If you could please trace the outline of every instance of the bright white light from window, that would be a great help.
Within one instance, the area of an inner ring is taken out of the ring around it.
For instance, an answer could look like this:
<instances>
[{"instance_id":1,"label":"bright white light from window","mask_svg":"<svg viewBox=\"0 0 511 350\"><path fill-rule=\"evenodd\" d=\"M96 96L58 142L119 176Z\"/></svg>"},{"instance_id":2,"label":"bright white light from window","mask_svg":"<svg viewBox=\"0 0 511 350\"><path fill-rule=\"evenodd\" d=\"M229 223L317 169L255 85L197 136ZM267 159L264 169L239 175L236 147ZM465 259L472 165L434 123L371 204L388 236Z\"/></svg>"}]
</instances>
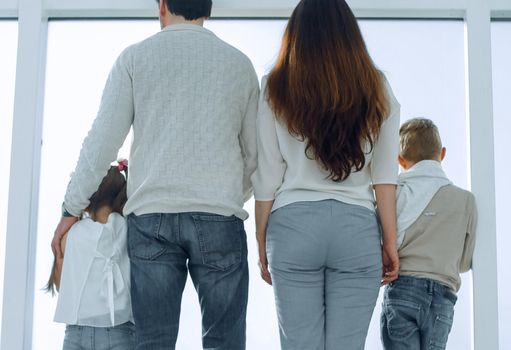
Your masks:
<instances>
[{"instance_id":1,"label":"bright white light from window","mask_svg":"<svg viewBox=\"0 0 511 350\"><path fill-rule=\"evenodd\" d=\"M39 291L46 281L52 262L49 244L60 213L60 204L71 172L75 165L82 140L89 129L98 107L103 86L111 66L123 48L158 31L160 25L155 21L68 21L50 23L49 33L48 60L44 123L37 261L33 349L56 349L62 345L63 327L52 322L55 300ZM434 120L439 127L448 150L445 168L452 180L463 188L467 186L467 163L465 127L464 42L463 23L446 21L361 21L361 25L374 61L386 74L402 107L402 120L417 116L425 116ZM252 58L259 77L269 70L279 48L285 21L261 20L213 20L206 23L207 27ZM247 333L248 349L278 349L278 330L272 291L259 277L256 261L256 246L254 235L252 201L245 206L252 216L245 224L249 242L249 262L251 275ZM192 285L188 283L183 299L178 349L200 349L200 313L196 295ZM470 282L465 276L457 307L455 323L448 348L463 350L470 348ZM380 349L379 334L379 317L380 307L378 303L367 341L366 349Z\"/></svg>"},{"instance_id":2,"label":"bright white light from window","mask_svg":"<svg viewBox=\"0 0 511 350\"><path fill-rule=\"evenodd\" d=\"M509 151L511 147L511 139L509 135L511 131L511 114L509 108L509 98L511 94L510 81L511 83L511 68L509 64L511 60L511 22L494 22L492 26L492 41L494 104L495 156L497 228L497 238L499 298L499 323L500 349L503 350L511 348L511 303L511 283L509 279L509 268L511 264L511 259L508 250L511 245L511 237L509 233L509 224L507 220L511 209L509 202L511 195L511 189L509 183L509 176L511 169L509 162Z\"/></svg>"},{"instance_id":3,"label":"bright white light from window","mask_svg":"<svg viewBox=\"0 0 511 350\"><path fill-rule=\"evenodd\" d=\"M3 173L0 182L0 262L0 302L0 316L2 311L3 290L4 268L6 232L6 223L8 200L8 193L10 166L10 161L14 95L16 64L17 42L17 21L0 21L0 46L2 50L0 57L0 157L0 164L2 165ZM0 320L0 330L1 328L1 318Z\"/></svg>"}]
</instances>

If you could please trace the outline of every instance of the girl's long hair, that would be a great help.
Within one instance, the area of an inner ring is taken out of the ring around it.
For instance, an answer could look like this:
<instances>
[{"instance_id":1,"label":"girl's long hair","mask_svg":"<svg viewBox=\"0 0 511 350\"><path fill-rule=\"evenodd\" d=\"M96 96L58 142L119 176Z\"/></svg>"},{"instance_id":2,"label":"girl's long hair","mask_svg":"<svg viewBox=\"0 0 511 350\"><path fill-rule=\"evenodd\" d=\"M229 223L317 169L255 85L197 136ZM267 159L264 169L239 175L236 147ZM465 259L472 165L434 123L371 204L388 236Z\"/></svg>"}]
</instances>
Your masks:
<instances>
[{"instance_id":1,"label":"girl's long hair","mask_svg":"<svg viewBox=\"0 0 511 350\"><path fill-rule=\"evenodd\" d=\"M127 167L124 169L125 175L122 174L118 166L111 166L106 175L103 179L97 190L89 199L89 205L86 210L90 213L94 213L103 206L109 206L113 211L122 215L123 208L127 200Z\"/></svg>"},{"instance_id":2,"label":"girl's long hair","mask_svg":"<svg viewBox=\"0 0 511 350\"><path fill-rule=\"evenodd\" d=\"M344 0L302 0L295 9L287 25L278 59L267 80L267 98L279 121L286 125L290 133L306 143L306 156L319 162L329 174L329 178L337 182L343 181L354 171L360 171L365 165L365 151L372 150L381 126L389 111L389 105L384 76L375 66L368 52L356 19L349 7Z\"/></svg>"}]
</instances>

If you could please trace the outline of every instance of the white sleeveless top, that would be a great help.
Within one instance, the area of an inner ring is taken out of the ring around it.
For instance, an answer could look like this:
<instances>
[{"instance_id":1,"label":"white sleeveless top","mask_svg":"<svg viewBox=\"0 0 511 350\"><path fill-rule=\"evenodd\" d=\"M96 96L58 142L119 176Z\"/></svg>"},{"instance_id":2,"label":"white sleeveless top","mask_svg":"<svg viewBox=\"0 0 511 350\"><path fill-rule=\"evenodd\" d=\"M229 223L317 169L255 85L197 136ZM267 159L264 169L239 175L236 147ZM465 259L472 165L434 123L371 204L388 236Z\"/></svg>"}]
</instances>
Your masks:
<instances>
[{"instance_id":1,"label":"white sleeveless top","mask_svg":"<svg viewBox=\"0 0 511 350\"><path fill-rule=\"evenodd\" d=\"M127 252L127 224L125 219L117 213L111 213L106 224L96 222L89 218L83 219L73 225L68 234L64 257L58 301L54 321L67 324L100 327L108 327L118 325L129 321L133 322L131 307L129 258Z\"/></svg>"}]
</instances>

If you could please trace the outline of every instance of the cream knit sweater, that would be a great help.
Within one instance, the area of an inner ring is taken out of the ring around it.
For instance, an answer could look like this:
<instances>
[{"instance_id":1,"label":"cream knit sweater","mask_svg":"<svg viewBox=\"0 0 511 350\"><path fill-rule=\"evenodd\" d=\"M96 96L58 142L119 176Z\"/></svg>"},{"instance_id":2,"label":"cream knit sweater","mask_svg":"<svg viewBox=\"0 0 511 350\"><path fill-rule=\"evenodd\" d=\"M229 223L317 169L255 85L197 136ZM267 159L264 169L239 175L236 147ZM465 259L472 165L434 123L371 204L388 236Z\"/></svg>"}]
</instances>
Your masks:
<instances>
[{"instance_id":1,"label":"cream knit sweater","mask_svg":"<svg viewBox=\"0 0 511 350\"><path fill-rule=\"evenodd\" d=\"M257 166L256 119L259 88L257 76L249 59L239 51L219 39L210 31L200 26L190 24L170 25L155 35L126 49L115 63L105 86L100 108L91 130L84 141L76 169L67 190L64 207L73 215L79 215L88 205L88 199L95 192L131 128L134 136L131 148L128 184L128 200L123 214L170 213L197 211L236 216L245 220L248 214L241 208L252 192L250 177Z\"/></svg>"}]
</instances>

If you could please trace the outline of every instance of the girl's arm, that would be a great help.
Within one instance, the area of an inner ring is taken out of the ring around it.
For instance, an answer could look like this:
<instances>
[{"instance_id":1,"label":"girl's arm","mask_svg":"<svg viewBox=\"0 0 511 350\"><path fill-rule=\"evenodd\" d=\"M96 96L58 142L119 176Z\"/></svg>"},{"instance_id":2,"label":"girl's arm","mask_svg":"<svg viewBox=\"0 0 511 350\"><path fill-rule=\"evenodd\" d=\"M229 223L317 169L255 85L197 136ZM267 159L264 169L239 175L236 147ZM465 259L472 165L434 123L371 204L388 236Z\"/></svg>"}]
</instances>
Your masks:
<instances>
[{"instance_id":1,"label":"girl's arm","mask_svg":"<svg viewBox=\"0 0 511 350\"><path fill-rule=\"evenodd\" d=\"M374 186L378 211L382 228L382 257L383 261L382 284L385 285L397 279L399 271L399 259L396 246L397 233L396 222L396 186L392 184L379 184Z\"/></svg>"},{"instance_id":2,"label":"girl's arm","mask_svg":"<svg viewBox=\"0 0 511 350\"><path fill-rule=\"evenodd\" d=\"M269 218L274 201L257 201L256 199L255 206L256 234L256 238L258 246L259 258L259 265L262 279L271 285L272 283L271 276L268 269L268 263L266 251L266 230Z\"/></svg>"}]
</instances>

